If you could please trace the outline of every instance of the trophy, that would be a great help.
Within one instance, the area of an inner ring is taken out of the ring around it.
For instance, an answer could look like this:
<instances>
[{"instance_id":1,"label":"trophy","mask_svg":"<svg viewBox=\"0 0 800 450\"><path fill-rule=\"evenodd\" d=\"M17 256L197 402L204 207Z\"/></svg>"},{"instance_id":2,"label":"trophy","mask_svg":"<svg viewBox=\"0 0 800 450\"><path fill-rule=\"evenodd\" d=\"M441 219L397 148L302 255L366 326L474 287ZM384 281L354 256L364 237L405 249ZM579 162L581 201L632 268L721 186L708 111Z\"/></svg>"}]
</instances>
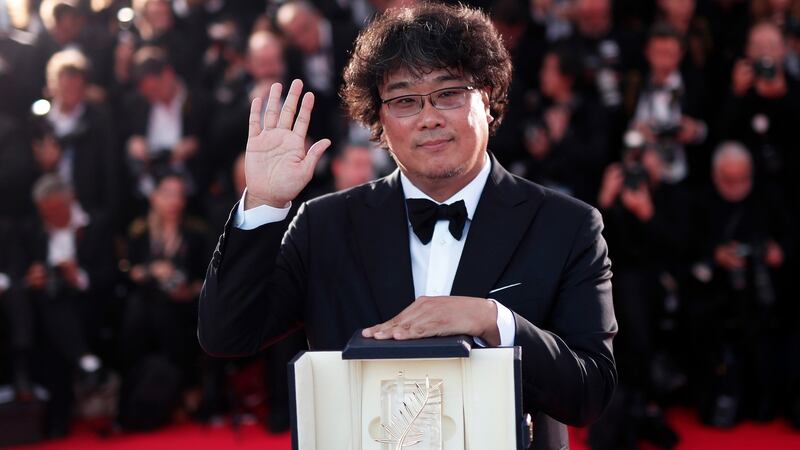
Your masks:
<instances>
[{"instance_id":1,"label":"trophy","mask_svg":"<svg viewBox=\"0 0 800 450\"><path fill-rule=\"evenodd\" d=\"M362 338L359 329L342 352L320 351L301 352L290 364L292 443L294 450L440 450L493 449L521 450L527 448L531 441L530 416L521 414L521 349L517 347L493 348L472 348L472 337L457 336L401 341Z\"/></svg>"}]
</instances>

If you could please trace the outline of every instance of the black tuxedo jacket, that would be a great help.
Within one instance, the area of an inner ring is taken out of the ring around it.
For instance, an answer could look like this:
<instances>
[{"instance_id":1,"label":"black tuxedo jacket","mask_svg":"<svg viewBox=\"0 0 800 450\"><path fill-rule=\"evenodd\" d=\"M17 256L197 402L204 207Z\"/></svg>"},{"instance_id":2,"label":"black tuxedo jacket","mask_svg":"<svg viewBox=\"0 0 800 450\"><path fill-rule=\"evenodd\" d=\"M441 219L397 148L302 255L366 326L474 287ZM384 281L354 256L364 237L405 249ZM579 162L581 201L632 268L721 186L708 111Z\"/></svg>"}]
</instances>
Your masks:
<instances>
[{"instance_id":1,"label":"black tuxedo jacket","mask_svg":"<svg viewBox=\"0 0 800 450\"><path fill-rule=\"evenodd\" d=\"M534 449L556 449L569 447L565 424L585 424L597 418L610 400L617 379L611 341L617 330L612 303L610 266L599 213L587 205L509 174L492 158L493 169L482 194L469 231L452 288L452 294L496 299L513 311L516 322L515 344L523 348L523 400L526 410L535 416ZM398 314L414 300L407 218L398 171L387 177L349 190L318 198L304 204L284 235L284 223L272 223L247 232L231 226L230 219L215 251L200 300L198 333L202 348L213 354L248 354L259 350L294 327L304 325L311 350L342 350L355 330L382 322ZM490 294L494 289L519 284Z\"/></svg>"}]
</instances>

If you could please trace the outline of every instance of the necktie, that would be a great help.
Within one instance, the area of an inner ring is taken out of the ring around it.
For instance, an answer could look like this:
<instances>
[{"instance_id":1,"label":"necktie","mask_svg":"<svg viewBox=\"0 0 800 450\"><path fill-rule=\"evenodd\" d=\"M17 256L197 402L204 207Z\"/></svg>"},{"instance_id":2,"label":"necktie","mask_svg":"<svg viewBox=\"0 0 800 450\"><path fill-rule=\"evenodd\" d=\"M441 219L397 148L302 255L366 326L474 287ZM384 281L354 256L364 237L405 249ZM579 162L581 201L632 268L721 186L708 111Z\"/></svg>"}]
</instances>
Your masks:
<instances>
[{"instance_id":1,"label":"necktie","mask_svg":"<svg viewBox=\"0 0 800 450\"><path fill-rule=\"evenodd\" d=\"M449 220L449 232L455 239L460 240L463 234L463 230L467 219L467 213L465 203L461 200L449 205L436 203L426 199L406 199L409 218L414 232L419 238L424 245L428 244L432 238L436 222L440 220Z\"/></svg>"}]
</instances>

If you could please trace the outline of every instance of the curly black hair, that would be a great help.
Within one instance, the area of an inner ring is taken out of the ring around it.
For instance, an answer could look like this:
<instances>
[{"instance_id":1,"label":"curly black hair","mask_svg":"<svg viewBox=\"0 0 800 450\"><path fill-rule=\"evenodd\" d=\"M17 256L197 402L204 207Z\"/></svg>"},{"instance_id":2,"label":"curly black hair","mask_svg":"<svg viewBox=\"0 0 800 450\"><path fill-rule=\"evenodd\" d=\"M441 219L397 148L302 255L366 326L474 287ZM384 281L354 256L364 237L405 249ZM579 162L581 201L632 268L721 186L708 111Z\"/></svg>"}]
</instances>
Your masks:
<instances>
[{"instance_id":1,"label":"curly black hair","mask_svg":"<svg viewBox=\"0 0 800 450\"><path fill-rule=\"evenodd\" d=\"M454 6L425 2L409 7L390 9L375 19L357 38L352 56L344 73L344 84L340 92L348 112L353 119L370 128L372 140L385 145L382 139L383 129L379 116L381 101L378 89L390 73L403 68L415 76L419 76L438 69L453 71L470 78L473 85L489 92L490 112L494 119L489 125L490 132L494 133L500 124L505 112L512 69L510 57L499 34L485 13L462 5Z\"/></svg>"}]
</instances>

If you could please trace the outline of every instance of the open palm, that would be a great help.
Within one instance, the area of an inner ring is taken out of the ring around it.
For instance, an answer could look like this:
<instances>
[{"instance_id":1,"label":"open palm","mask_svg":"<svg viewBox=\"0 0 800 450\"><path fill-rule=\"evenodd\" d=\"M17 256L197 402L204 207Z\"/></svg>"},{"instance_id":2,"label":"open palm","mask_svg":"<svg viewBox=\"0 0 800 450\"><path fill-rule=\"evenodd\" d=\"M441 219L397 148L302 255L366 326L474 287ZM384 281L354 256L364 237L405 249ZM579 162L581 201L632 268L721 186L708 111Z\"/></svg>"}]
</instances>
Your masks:
<instances>
[{"instance_id":1,"label":"open palm","mask_svg":"<svg viewBox=\"0 0 800 450\"><path fill-rule=\"evenodd\" d=\"M249 122L249 129L245 160L245 170L247 189L245 204L246 209L265 204L276 207L283 207L295 198L311 179L314 169L322 154L332 144L328 138L315 142L308 151L305 150L305 141L314 101L313 93L308 92L303 96L299 111L297 105L303 86L302 81L296 79L292 82L282 107L279 106L282 87L281 83L274 83L270 88L262 128L261 115L263 99L259 97L252 101Z\"/></svg>"}]
</instances>

